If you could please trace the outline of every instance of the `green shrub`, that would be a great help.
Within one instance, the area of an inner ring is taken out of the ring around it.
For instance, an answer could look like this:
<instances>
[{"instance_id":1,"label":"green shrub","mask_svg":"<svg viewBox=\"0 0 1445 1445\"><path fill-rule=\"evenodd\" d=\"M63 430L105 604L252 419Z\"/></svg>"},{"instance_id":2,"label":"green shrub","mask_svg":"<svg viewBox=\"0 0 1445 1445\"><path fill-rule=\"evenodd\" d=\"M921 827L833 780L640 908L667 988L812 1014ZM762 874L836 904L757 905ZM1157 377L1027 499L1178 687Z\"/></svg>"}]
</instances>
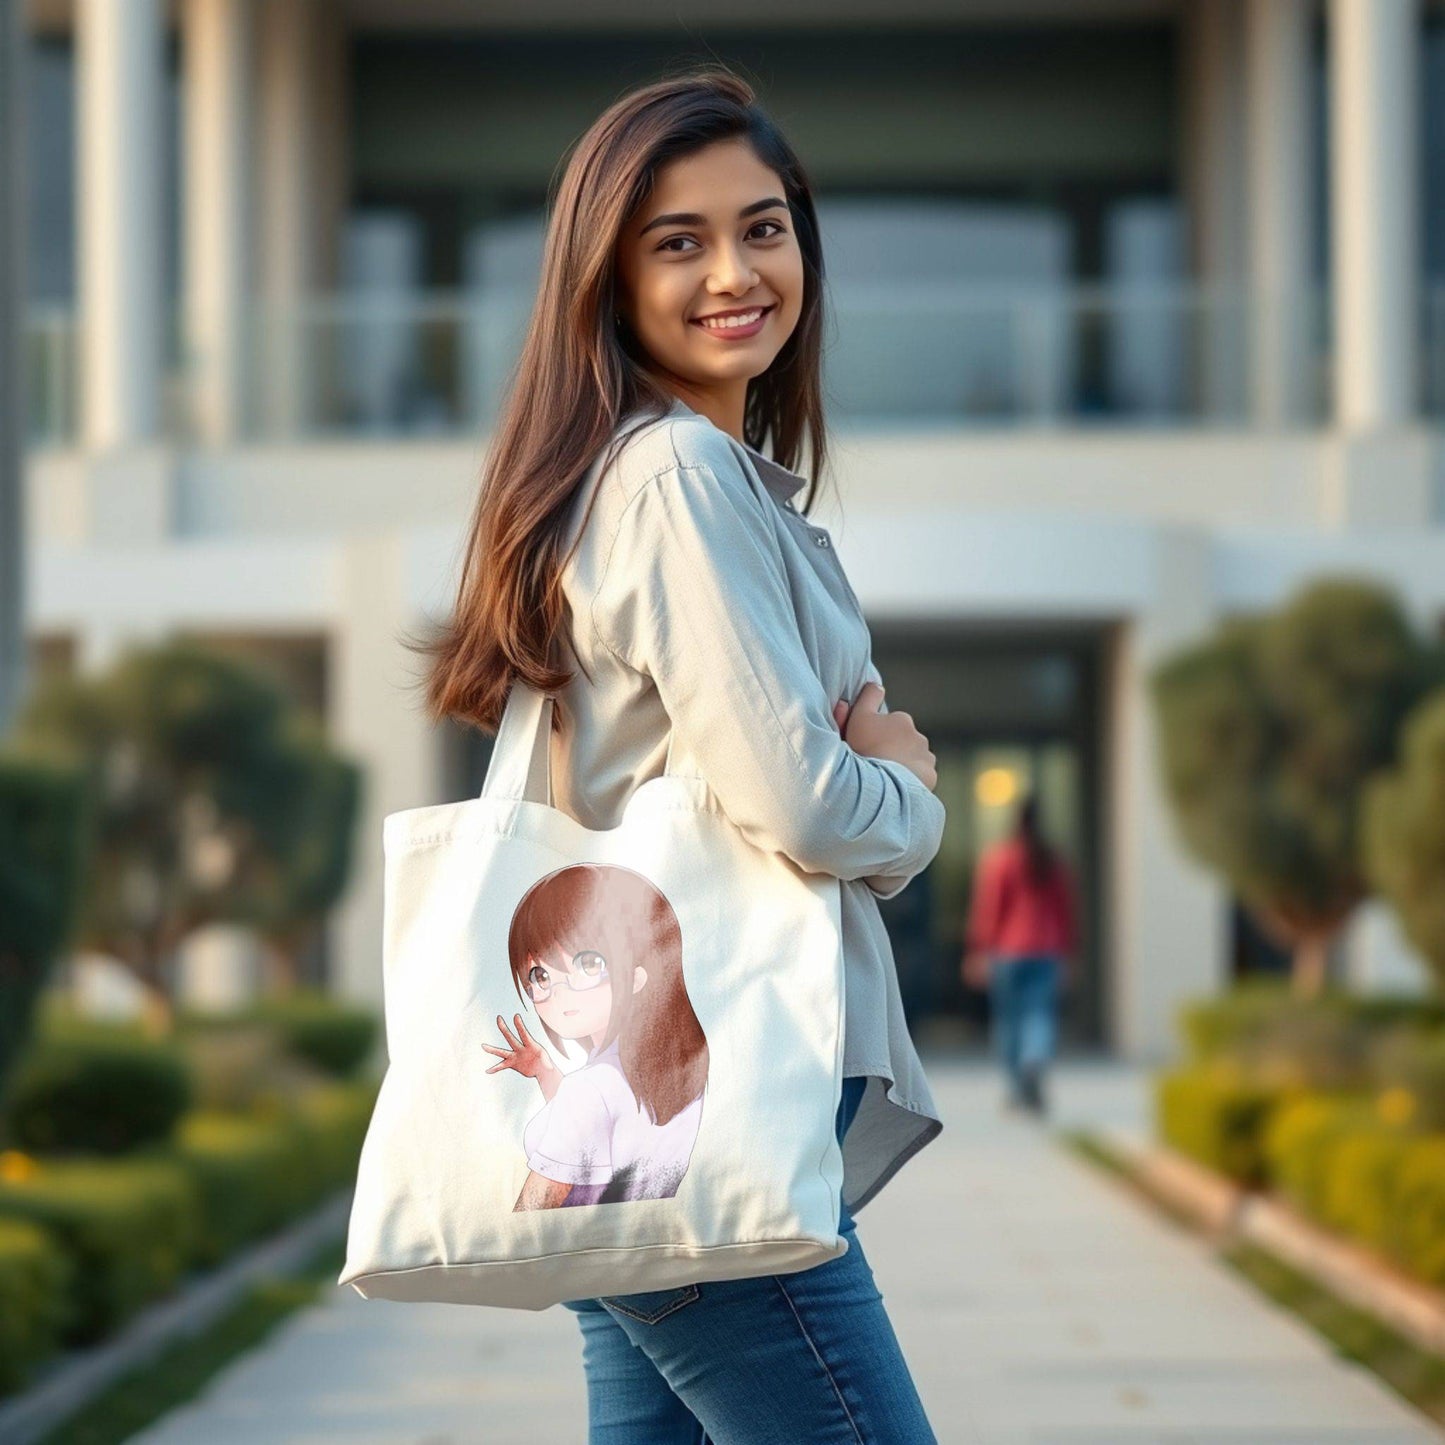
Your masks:
<instances>
[{"instance_id":1,"label":"green shrub","mask_svg":"<svg viewBox=\"0 0 1445 1445\"><path fill-rule=\"evenodd\" d=\"M1419 1135L1383 1127L1361 1127L1353 1132L1343 1132L1329 1151L1323 1191L1323 1222L1382 1252L1391 1253L1398 1247L1396 1195L1398 1175L1403 1162L1419 1144Z\"/></svg>"},{"instance_id":2,"label":"green shrub","mask_svg":"<svg viewBox=\"0 0 1445 1445\"><path fill-rule=\"evenodd\" d=\"M181 1019L182 1028L188 1034L199 1035L259 1025L275 1030L280 1046L288 1055L334 1077L349 1077L370 1059L378 1030L377 1016L371 1011L314 991L299 991L286 997L267 999L243 1010L221 1013L190 1012Z\"/></svg>"},{"instance_id":3,"label":"green shrub","mask_svg":"<svg viewBox=\"0 0 1445 1445\"><path fill-rule=\"evenodd\" d=\"M1189 1001L1178 1010L1177 1023L1191 1061L1201 1063L1225 1057L1238 1060L1255 1056L1263 1039L1267 1039L1281 1013L1299 1005L1285 985L1263 981L1246 984L1214 997Z\"/></svg>"},{"instance_id":4,"label":"green shrub","mask_svg":"<svg viewBox=\"0 0 1445 1445\"><path fill-rule=\"evenodd\" d=\"M1279 1086L1257 1080L1227 1062L1176 1069L1155 1077L1156 1126L1161 1137L1180 1152L1244 1185L1256 1185L1264 1179L1261 1134L1286 1093Z\"/></svg>"},{"instance_id":5,"label":"green shrub","mask_svg":"<svg viewBox=\"0 0 1445 1445\"><path fill-rule=\"evenodd\" d=\"M1423 1129L1445 1131L1445 1030L1425 1031L1415 1029L1391 1030L1376 1051L1375 1075L1382 1085L1393 1085L1406 1091L1414 1103L1413 1120Z\"/></svg>"},{"instance_id":6,"label":"green shrub","mask_svg":"<svg viewBox=\"0 0 1445 1445\"><path fill-rule=\"evenodd\" d=\"M194 1181L200 1202L195 1259L208 1266L294 1215L308 1201L308 1174L313 1165L308 1158L306 1134L292 1121L216 1111L194 1111L183 1117L166 1152L184 1166Z\"/></svg>"},{"instance_id":7,"label":"green shrub","mask_svg":"<svg viewBox=\"0 0 1445 1445\"><path fill-rule=\"evenodd\" d=\"M319 994L299 992L289 997L263 1003L258 1010L259 1017L273 1022L279 1029L284 1047L291 1054L336 1077L350 1077L369 1059L377 1034L377 1018L373 1012Z\"/></svg>"},{"instance_id":8,"label":"green shrub","mask_svg":"<svg viewBox=\"0 0 1445 1445\"><path fill-rule=\"evenodd\" d=\"M296 1100L298 1120L308 1135L309 1151L320 1192L354 1182L362 1144L377 1099L379 1080L348 1080L319 1085L308 1090Z\"/></svg>"},{"instance_id":9,"label":"green shrub","mask_svg":"<svg viewBox=\"0 0 1445 1445\"><path fill-rule=\"evenodd\" d=\"M72 1266L52 1235L39 1226L22 1220L0 1219L0 1394L23 1387L33 1366L58 1348L66 1320Z\"/></svg>"},{"instance_id":10,"label":"green shrub","mask_svg":"<svg viewBox=\"0 0 1445 1445\"><path fill-rule=\"evenodd\" d=\"M191 1260L197 1234L197 1198L192 1180L178 1163L149 1159L101 1159L42 1161L26 1176L0 1180L0 1219L23 1219L43 1226L53 1235L72 1263L70 1305L63 1338L66 1344L85 1344L103 1337L146 1303L170 1290Z\"/></svg>"},{"instance_id":11,"label":"green shrub","mask_svg":"<svg viewBox=\"0 0 1445 1445\"><path fill-rule=\"evenodd\" d=\"M2 1106L9 1134L19 1148L40 1153L67 1151L122 1153L167 1135L190 1102L189 1078L183 1058L173 1047L118 1031L85 1033L77 1029L67 1037L38 1039L23 1055L10 1080Z\"/></svg>"},{"instance_id":12,"label":"green shrub","mask_svg":"<svg viewBox=\"0 0 1445 1445\"><path fill-rule=\"evenodd\" d=\"M1370 1099L1357 1095L1336 1096L1310 1095L1295 1098L1276 1112L1264 1132L1262 1142L1266 1178L1281 1194L1308 1216L1322 1222L1326 1219L1326 1202L1334 1147L1346 1136L1379 1128Z\"/></svg>"},{"instance_id":13,"label":"green shrub","mask_svg":"<svg viewBox=\"0 0 1445 1445\"><path fill-rule=\"evenodd\" d=\"M1393 1181L1394 1218L1391 1234L1392 1253L1405 1268L1428 1283L1437 1286L1445 1286L1445 1137L1427 1136L1416 1143L1399 1163Z\"/></svg>"}]
</instances>

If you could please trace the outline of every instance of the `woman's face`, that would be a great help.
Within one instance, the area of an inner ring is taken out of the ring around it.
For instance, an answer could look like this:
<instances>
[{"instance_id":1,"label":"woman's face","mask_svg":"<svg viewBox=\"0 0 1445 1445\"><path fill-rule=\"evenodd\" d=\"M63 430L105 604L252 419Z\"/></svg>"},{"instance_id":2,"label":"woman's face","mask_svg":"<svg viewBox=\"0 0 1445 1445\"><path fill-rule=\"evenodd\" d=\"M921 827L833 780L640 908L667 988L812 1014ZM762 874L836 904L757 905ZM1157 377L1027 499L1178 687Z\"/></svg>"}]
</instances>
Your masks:
<instances>
[{"instance_id":1,"label":"woman's face","mask_svg":"<svg viewBox=\"0 0 1445 1445\"><path fill-rule=\"evenodd\" d=\"M617 254L618 308L664 380L671 378L686 396L730 395L771 365L797 324L802 309L804 282L802 257L779 175L760 161L744 138L714 142L690 156L680 157L659 168L652 193L624 228ZM722 313L750 313L732 319L753 324L723 326L705 321Z\"/></svg>"}]
</instances>

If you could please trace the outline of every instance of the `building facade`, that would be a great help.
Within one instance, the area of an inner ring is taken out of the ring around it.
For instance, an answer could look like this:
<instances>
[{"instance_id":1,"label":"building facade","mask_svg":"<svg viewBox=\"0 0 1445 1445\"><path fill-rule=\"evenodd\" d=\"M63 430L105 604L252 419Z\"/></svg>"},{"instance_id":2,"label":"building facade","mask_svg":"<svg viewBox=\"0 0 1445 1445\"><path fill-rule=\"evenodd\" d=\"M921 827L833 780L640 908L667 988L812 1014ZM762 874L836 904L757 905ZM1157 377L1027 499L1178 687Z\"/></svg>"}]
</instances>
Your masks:
<instances>
[{"instance_id":1,"label":"building facade","mask_svg":"<svg viewBox=\"0 0 1445 1445\"><path fill-rule=\"evenodd\" d=\"M722 57L748 73L801 152L819 192L832 316L826 375L836 429L835 481L819 507L867 611L888 693L932 739L951 822L942 854L922 880L886 906L911 1011L945 1038L967 1011L955 971L973 860L1029 786L1084 880L1085 986L1070 1008L1074 1039L1142 1059L1167 1052L1180 1000L1221 986L1257 949L1226 894L1179 852L1159 788L1145 681L1154 662L1230 613L1269 606L1318 573L1366 574L1392 582L1424 628L1438 628L1445 598L1440 416L1445 403L1445 140L1445 7L1419 0L853 0L702 0L683 26L641 4L545 0L31 0L29 23L28 627L38 665L96 667L129 642L180 631L272 659L369 771L357 879L329 937L331 983L360 998L380 997L381 819L479 788L486 743L422 719L417 660L399 641L448 607L483 452L535 284L547 189L569 144L620 91L679 62ZM1385 919L1366 909L1346 942L1347 965L1361 979L1408 984L1417 974Z\"/></svg>"}]
</instances>

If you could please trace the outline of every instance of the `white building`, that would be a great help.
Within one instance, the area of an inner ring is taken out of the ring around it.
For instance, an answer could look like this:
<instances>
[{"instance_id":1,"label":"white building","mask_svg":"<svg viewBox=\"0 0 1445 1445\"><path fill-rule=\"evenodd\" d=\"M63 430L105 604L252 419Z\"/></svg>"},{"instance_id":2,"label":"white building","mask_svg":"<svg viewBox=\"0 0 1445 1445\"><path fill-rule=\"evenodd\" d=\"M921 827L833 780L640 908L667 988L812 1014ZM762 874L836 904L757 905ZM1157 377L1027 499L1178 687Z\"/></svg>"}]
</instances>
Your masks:
<instances>
[{"instance_id":1,"label":"white building","mask_svg":"<svg viewBox=\"0 0 1445 1445\"><path fill-rule=\"evenodd\" d=\"M380 823L386 813L475 791L485 762L476 746L421 721L416 660L397 639L445 608L499 385L530 301L546 186L566 147L620 90L678 61L719 56L742 65L797 145L819 189L837 340L829 360L842 506L821 509L868 612L891 703L911 710L936 750L951 832L927 879L888 906L907 994L921 1015L957 1013L956 936L973 854L1021 782L1032 780L1088 883L1087 987L1071 1022L1075 1038L1143 1058L1169 1049L1176 1003L1227 981L1247 943L1220 888L1180 856L1158 789L1143 678L1153 661L1231 610L1270 604L1317 571L1361 571L1390 580L1431 628L1445 607L1445 496L1440 485L1441 309L1429 283L1445 262L1445 6L1396 0L698 0L686 26L639 0L31 0L30 632L38 659L96 665L129 639L182 630L271 654L370 768L360 873L330 940L334 986L369 999L380 994ZM1350 940L1352 966L1368 977L1410 966L1368 915Z\"/></svg>"}]
</instances>

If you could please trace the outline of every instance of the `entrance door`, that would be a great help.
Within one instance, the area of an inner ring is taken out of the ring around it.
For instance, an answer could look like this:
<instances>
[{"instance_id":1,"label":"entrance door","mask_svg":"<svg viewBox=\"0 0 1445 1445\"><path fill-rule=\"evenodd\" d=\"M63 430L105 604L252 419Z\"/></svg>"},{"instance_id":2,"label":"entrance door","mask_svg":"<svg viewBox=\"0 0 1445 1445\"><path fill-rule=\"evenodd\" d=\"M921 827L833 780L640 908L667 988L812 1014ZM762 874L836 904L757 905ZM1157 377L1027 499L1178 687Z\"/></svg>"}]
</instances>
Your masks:
<instances>
[{"instance_id":1,"label":"entrance door","mask_svg":"<svg viewBox=\"0 0 1445 1445\"><path fill-rule=\"evenodd\" d=\"M941 1043L982 1036L987 1001L961 982L959 964L977 860L985 847L1009 831L1022 797L1037 792L1044 831L1072 867L1077 883L1081 937L1079 986L1062 1019L1064 1041L1087 1047L1102 1045L1107 1035L1107 1005L1099 956L1100 683L1105 633L1095 628L988 625L910 627L905 630L873 625L874 657L887 687L889 707L908 711L928 738L937 760L938 792L949 812L944 841L935 862L903 894L880 905L892 936L906 1011L917 1038Z\"/></svg>"}]
</instances>

